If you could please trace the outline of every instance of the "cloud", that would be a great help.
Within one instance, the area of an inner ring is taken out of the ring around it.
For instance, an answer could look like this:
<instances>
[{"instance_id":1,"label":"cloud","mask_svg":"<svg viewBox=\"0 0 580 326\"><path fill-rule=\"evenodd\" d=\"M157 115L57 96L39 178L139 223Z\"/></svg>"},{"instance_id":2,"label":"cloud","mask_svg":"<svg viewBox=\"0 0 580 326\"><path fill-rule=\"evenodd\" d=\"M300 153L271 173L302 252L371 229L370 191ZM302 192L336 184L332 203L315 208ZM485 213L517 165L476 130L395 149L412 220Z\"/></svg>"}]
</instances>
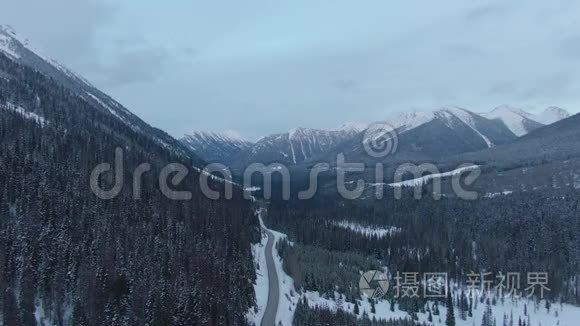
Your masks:
<instances>
[{"instance_id":1,"label":"cloud","mask_svg":"<svg viewBox=\"0 0 580 326\"><path fill-rule=\"evenodd\" d=\"M503 3L490 3L485 5L478 7L467 12L465 16L465 21L470 24L477 23L481 23L493 19L500 17L510 11Z\"/></svg>"},{"instance_id":2,"label":"cloud","mask_svg":"<svg viewBox=\"0 0 580 326\"><path fill-rule=\"evenodd\" d=\"M559 54L565 59L570 59L576 61L580 59L580 35L574 35L567 38L560 42L559 50Z\"/></svg>"},{"instance_id":3,"label":"cloud","mask_svg":"<svg viewBox=\"0 0 580 326\"><path fill-rule=\"evenodd\" d=\"M580 55L580 25L577 18L580 2L572 0L515 0L508 2L497 0L466 1L452 0L422 4L427 9L417 13L416 2L395 2L375 1L372 5L349 1L337 5L333 1L313 2L299 0L282 6L273 5L266 0L256 0L250 4L225 6L205 1L178 2L173 6L152 2L99 0L4 0L0 19L26 34L47 53L86 77L149 122L175 135L189 132L192 128L221 130L234 128L254 137L303 125L322 128L335 126L350 120L370 121L383 118L391 110L404 110L414 106L433 108L450 103L478 110L503 103L534 102L554 102L549 104L580 104L574 91L580 86L580 69L576 63ZM161 106L168 108L163 113L157 109Z\"/></svg>"},{"instance_id":4,"label":"cloud","mask_svg":"<svg viewBox=\"0 0 580 326\"><path fill-rule=\"evenodd\" d=\"M134 83L145 83L156 80L163 72L168 59L168 53L162 48L154 47L149 47L136 50L122 50L115 55L115 62L111 64L102 66L99 72L106 87L119 87Z\"/></svg>"},{"instance_id":5,"label":"cloud","mask_svg":"<svg viewBox=\"0 0 580 326\"><path fill-rule=\"evenodd\" d=\"M94 39L99 28L113 20L115 15L115 7L110 4L99 1L85 0L56 0L48 1L26 0L3 0L0 15L0 21L13 26L18 33L28 37L39 47L56 59L69 65L74 64L82 57L91 55L95 48Z\"/></svg>"},{"instance_id":6,"label":"cloud","mask_svg":"<svg viewBox=\"0 0 580 326\"><path fill-rule=\"evenodd\" d=\"M350 93L357 92L360 88L360 84L356 80L348 79L343 79L341 80L337 80L332 83L331 84L332 87L338 90L343 93Z\"/></svg>"},{"instance_id":7,"label":"cloud","mask_svg":"<svg viewBox=\"0 0 580 326\"><path fill-rule=\"evenodd\" d=\"M449 44L444 46L444 50L448 52L451 56L462 58L470 57L481 58L487 56L485 51L474 46L469 44L463 43L455 43L453 44Z\"/></svg>"}]
</instances>

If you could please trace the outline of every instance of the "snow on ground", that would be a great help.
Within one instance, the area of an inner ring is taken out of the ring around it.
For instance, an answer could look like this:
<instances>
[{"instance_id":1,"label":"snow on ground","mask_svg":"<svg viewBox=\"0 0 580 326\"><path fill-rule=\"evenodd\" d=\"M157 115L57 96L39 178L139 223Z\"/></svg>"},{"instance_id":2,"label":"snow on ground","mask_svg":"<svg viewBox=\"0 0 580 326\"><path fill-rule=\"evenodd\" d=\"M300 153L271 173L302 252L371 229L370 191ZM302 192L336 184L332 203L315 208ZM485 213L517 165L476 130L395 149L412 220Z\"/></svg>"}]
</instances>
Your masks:
<instances>
[{"instance_id":1,"label":"snow on ground","mask_svg":"<svg viewBox=\"0 0 580 326\"><path fill-rule=\"evenodd\" d=\"M246 315L249 325L260 325L267 304L269 287L268 289L268 273L266 261L265 249L268 237L262 231L262 238L260 243L252 245L252 251L254 259L254 263L256 270L257 279L254 288L256 295L256 307L251 308Z\"/></svg>"},{"instance_id":2,"label":"snow on ground","mask_svg":"<svg viewBox=\"0 0 580 326\"><path fill-rule=\"evenodd\" d=\"M424 185L426 183L430 180L437 178L441 178L448 177L460 174L466 171L474 170L479 168L478 164L460 168L448 172L432 174L413 179L400 182L392 183L388 184L389 186L394 187L412 187ZM372 185L377 185L376 183Z\"/></svg>"},{"instance_id":3,"label":"snow on ground","mask_svg":"<svg viewBox=\"0 0 580 326\"><path fill-rule=\"evenodd\" d=\"M484 140L489 148L493 147L494 145L490 140L477 129L473 113L461 108L455 107L450 107L443 110L449 113L460 120L469 127Z\"/></svg>"},{"instance_id":4,"label":"snow on ground","mask_svg":"<svg viewBox=\"0 0 580 326\"><path fill-rule=\"evenodd\" d=\"M499 196L504 196L509 195L513 193L513 191L509 190L504 190L506 191L490 193L487 193L483 196L486 198L493 198Z\"/></svg>"},{"instance_id":5,"label":"snow on ground","mask_svg":"<svg viewBox=\"0 0 580 326\"><path fill-rule=\"evenodd\" d=\"M343 228L352 230L353 231L370 237L372 236L383 237L400 231L400 229L396 227L391 227L387 228L381 227L373 227L364 225L349 221L344 220L333 224Z\"/></svg>"},{"instance_id":6,"label":"snow on ground","mask_svg":"<svg viewBox=\"0 0 580 326\"><path fill-rule=\"evenodd\" d=\"M21 57L14 50L12 42L12 40L9 36L2 34L0 34L0 51L1 51L16 59L18 59ZM1 28L0 26L0 30L1 32Z\"/></svg>"},{"instance_id":7,"label":"snow on ground","mask_svg":"<svg viewBox=\"0 0 580 326\"><path fill-rule=\"evenodd\" d=\"M576 307L568 304L553 304L548 312L545 306L545 300L538 303L525 299L506 299L503 304L498 300L496 305L491 305L493 315L499 325L503 324L504 315L506 315L509 321L510 316L513 316L514 325L518 325L519 318L527 322L529 314L530 325L537 326L575 326L580 318L580 307ZM371 306L368 300L359 301L359 317L365 312L372 318L387 320L392 319L401 319L410 318L408 313L399 309L398 305L395 305L394 311L390 311L390 303L385 300L380 301L375 305L376 313L371 313ZM317 292L308 291L302 295L308 300L309 307L324 307L333 311L337 310L340 304L341 310L354 314L354 304L345 301L343 295L341 300L337 299L342 296L335 292L335 298L324 298ZM466 317L466 320L462 320L459 315L459 311L455 308L456 326L465 326L480 325L487 305L478 301L477 306L473 308L473 317ZM428 313L418 313L419 322L434 326L445 325L446 309L445 304L439 304L440 316L433 316L433 323L428 322ZM432 306L433 302L428 304Z\"/></svg>"},{"instance_id":8,"label":"snow on ground","mask_svg":"<svg viewBox=\"0 0 580 326\"><path fill-rule=\"evenodd\" d=\"M49 316L47 316L44 307L43 303L38 298L37 300L36 298L34 315L37 325L48 326L50 326Z\"/></svg>"},{"instance_id":9,"label":"snow on ground","mask_svg":"<svg viewBox=\"0 0 580 326\"><path fill-rule=\"evenodd\" d=\"M545 306L545 300L538 303L524 298L514 299L510 298L491 306L493 315L499 325L503 324L504 314L509 319L513 315L514 325L518 325L518 321L520 317L527 322L529 317L532 326L575 326L580 318L580 307L564 304L553 304L548 312ZM293 279L285 273L282 267L282 261L274 245L274 259L279 280L280 294L280 300L277 315L277 325L280 321L283 325L292 325L293 318L297 302L300 297L305 297L310 307L325 307L335 312L339 307L344 311L354 314L354 303L346 302L345 297L335 292L334 298L325 298L317 292L310 291L300 294L295 292ZM365 312L371 317L385 320L410 318L408 313L399 309L396 304L394 311L390 311L390 303L385 300L378 301L375 305L376 313L371 313L371 305L367 299L359 301L359 317ZM465 326L480 325L487 304L478 302L473 308L473 317L466 316L466 320L462 320L459 315L459 311L455 308L456 326ZM446 308L444 304L439 304L440 316L433 316L433 323L428 322L428 313L418 313L419 322L434 326L441 326L445 325ZM277 241L286 238L285 234L271 230ZM264 226L261 218L260 223Z\"/></svg>"},{"instance_id":10,"label":"snow on ground","mask_svg":"<svg viewBox=\"0 0 580 326\"><path fill-rule=\"evenodd\" d=\"M8 102L4 104L0 104L0 109L9 110L13 111L21 115L27 119L35 120L43 126L46 124L46 120L42 117L35 113L27 111L23 108L19 106L14 105Z\"/></svg>"},{"instance_id":11,"label":"snow on ground","mask_svg":"<svg viewBox=\"0 0 580 326\"><path fill-rule=\"evenodd\" d=\"M525 121L531 119L531 115L528 113L518 108L511 107L506 105L503 105L496 108L492 111L482 115L489 119L497 119L501 120L512 133L519 137L524 135L528 133L529 131L525 125Z\"/></svg>"},{"instance_id":12,"label":"snow on ground","mask_svg":"<svg viewBox=\"0 0 580 326\"><path fill-rule=\"evenodd\" d=\"M86 94L101 106L105 108L112 114L119 119L126 123L128 122L122 117L121 117L117 111L113 109L92 93L86 92Z\"/></svg>"}]
</instances>

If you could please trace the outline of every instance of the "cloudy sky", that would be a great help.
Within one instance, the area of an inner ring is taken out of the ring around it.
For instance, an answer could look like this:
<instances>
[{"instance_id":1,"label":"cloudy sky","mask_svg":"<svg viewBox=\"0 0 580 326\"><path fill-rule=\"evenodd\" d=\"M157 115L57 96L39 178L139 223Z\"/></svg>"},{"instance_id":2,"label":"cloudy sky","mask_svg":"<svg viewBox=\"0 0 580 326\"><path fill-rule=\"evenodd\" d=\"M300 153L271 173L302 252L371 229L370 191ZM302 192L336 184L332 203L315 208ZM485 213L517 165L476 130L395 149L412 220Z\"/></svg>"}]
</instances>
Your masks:
<instances>
[{"instance_id":1,"label":"cloudy sky","mask_svg":"<svg viewBox=\"0 0 580 326\"><path fill-rule=\"evenodd\" d=\"M174 0L169 4L158 1L136 0L117 1L103 0L2 0L0 22L11 25L49 55L86 77L148 122L178 137L193 130L236 130L250 139L299 126L306 127L334 128L348 121L367 122L384 119L390 112L414 109L426 110L454 104L476 111L488 111L501 103L537 109L556 104L577 113L580 106L580 2L573 0L511 0L468 1L462 0L419 1L352 0L232 1Z\"/></svg>"}]
</instances>

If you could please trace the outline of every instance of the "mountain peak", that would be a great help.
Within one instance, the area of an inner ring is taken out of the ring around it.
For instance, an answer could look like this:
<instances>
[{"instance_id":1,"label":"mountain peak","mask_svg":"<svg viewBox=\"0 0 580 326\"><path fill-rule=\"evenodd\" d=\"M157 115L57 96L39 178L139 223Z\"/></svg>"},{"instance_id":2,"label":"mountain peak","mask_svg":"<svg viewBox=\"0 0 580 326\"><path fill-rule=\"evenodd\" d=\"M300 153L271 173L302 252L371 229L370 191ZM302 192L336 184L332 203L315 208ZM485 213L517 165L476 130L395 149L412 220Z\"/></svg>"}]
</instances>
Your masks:
<instances>
[{"instance_id":1,"label":"mountain peak","mask_svg":"<svg viewBox=\"0 0 580 326\"><path fill-rule=\"evenodd\" d=\"M543 112L535 116L535 120L541 123L546 124L551 124L566 118L570 117L570 113L566 110L559 107L553 106L549 106L551 107L546 108Z\"/></svg>"},{"instance_id":2,"label":"mountain peak","mask_svg":"<svg viewBox=\"0 0 580 326\"><path fill-rule=\"evenodd\" d=\"M194 130L191 134L183 136L183 138L196 139L200 141L206 141L211 139L221 141L235 143L248 143L249 141L242 137L237 131L233 130L228 130L221 132L207 131L199 130Z\"/></svg>"},{"instance_id":3,"label":"mountain peak","mask_svg":"<svg viewBox=\"0 0 580 326\"><path fill-rule=\"evenodd\" d=\"M435 113L415 110L408 111L400 112L392 114L386 121L391 127L396 129L400 128L407 129L411 129L417 127L430 121L435 118Z\"/></svg>"},{"instance_id":4,"label":"mountain peak","mask_svg":"<svg viewBox=\"0 0 580 326\"><path fill-rule=\"evenodd\" d=\"M349 131L360 132L364 130L368 127L368 124L364 123L356 122L347 122L343 124L336 130L343 131Z\"/></svg>"},{"instance_id":5,"label":"mountain peak","mask_svg":"<svg viewBox=\"0 0 580 326\"><path fill-rule=\"evenodd\" d=\"M186 135L179 140L184 145L191 151L206 161L209 162L230 163L230 160L241 151L250 147L253 144L241 137L239 133L233 130L228 130L223 132L201 131L197 130L188 135Z\"/></svg>"},{"instance_id":6,"label":"mountain peak","mask_svg":"<svg viewBox=\"0 0 580 326\"><path fill-rule=\"evenodd\" d=\"M17 44L15 44L16 36L15 32L10 26L4 25L0 25L0 52L3 52L12 58L19 59L20 57L17 48Z\"/></svg>"},{"instance_id":7,"label":"mountain peak","mask_svg":"<svg viewBox=\"0 0 580 326\"><path fill-rule=\"evenodd\" d=\"M495 107L490 113L493 115L497 115L509 113L518 115L527 118L528 118L532 115L530 113L520 108L506 104Z\"/></svg>"}]
</instances>

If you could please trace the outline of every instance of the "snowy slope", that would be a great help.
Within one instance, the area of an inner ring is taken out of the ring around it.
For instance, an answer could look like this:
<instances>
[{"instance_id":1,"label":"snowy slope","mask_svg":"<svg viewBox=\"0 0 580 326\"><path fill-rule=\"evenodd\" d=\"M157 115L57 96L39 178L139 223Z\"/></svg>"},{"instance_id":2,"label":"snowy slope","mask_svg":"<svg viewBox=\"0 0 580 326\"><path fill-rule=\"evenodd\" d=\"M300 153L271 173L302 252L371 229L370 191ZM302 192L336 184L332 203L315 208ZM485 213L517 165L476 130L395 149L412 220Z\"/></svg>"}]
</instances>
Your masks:
<instances>
[{"instance_id":1,"label":"snowy slope","mask_svg":"<svg viewBox=\"0 0 580 326\"><path fill-rule=\"evenodd\" d=\"M237 132L229 131L219 133L217 132L195 131L194 132L181 138L180 141L193 152L208 162L217 162L226 164L230 163L232 158L240 152L250 147L253 144L241 137Z\"/></svg>"},{"instance_id":2,"label":"snowy slope","mask_svg":"<svg viewBox=\"0 0 580 326\"><path fill-rule=\"evenodd\" d=\"M364 123L356 122L348 122L343 124L338 128L335 130L350 132L360 132L364 130L368 127L368 124Z\"/></svg>"},{"instance_id":3,"label":"snowy slope","mask_svg":"<svg viewBox=\"0 0 580 326\"><path fill-rule=\"evenodd\" d=\"M413 111L397 113L391 116L385 120L386 125L397 130L398 135L401 135L412 130L435 121L441 122L446 126L451 129L458 131L462 129L467 129L475 134L485 143L487 147L493 147L495 144L493 135L498 130L490 130L490 126L494 123L484 117L466 109L454 106L449 106L438 110L429 112ZM366 142L371 141L373 137L377 137L377 134L370 132L366 134L370 138L365 139ZM465 130L460 131L465 133Z\"/></svg>"},{"instance_id":4,"label":"snowy slope","mask_svg":"<svg viewBox=\"0 0 580 326\"><path fill-rule=\"evenodd\" d=\"M482 115L488 118L501 121L518 137L522 136L544 125L535 120L532 114L520 109L506 105L502 105L487 113Z\"/></svg>"},{"instance_id":5,"label":"snowy slope","mask_svg":"<svg viewBox=\"0 0 580 326\"><path fill-rule=\"evenodd\" d=\"M42 50L37 49L25 38L17 34L11 27L0 25L0 54L4 54L9 58L20 64L27 66L49 77L78 96L97 110L110 114L132 130L152 139L159 145L175 154L185 158L191 158L197 162L201 161L179 142L164 132L149 125L128 110L119 103L95 87L86 80L44 54ZM0 76L5 79L12 78L5 72L0 71Z\"/></svg>"},{"instance_id":6,"label":"snowy slope","mask_svg":"<svg viewBox=\"0 0 580 326\"><path fill-rule=\"evenodd\" d=\"M552 106L547 108L542 112L531 117L536 121L543 124L548 125L556 122L562 120L571 116L569 112L564 109L557 107Z\"/></svg>"},{"instance_id":7,"label":"snowy slope","mask_svg":"<svg viewBox=\"0 0 580 326\"><path fill-rule=\"evenodd\" d=\"M241 152L234 160L234 169L242 169L253 163L257 162L266 164L274 162L278 162L290 166L302 163L307 160L323 154L342 143L351 139L358 134L365 125L353 123L349 123L344 125L337 129L329 130L306 128L294 128L285 133L276 134L267 136L260 139L251 147Z\"/></svg>"},{"instance_id":8,"label":"snowy slope","mask_svg":"<svg viewBox=\"0 0 580 326\"><path fill-rule=\"evenodd\" d=\"M461 108L455 107L450 107L440 110L442 112L458 119L467 126L471 129L484 140L488 147L493 147L495 144L485 135L479 130L476 122L477 116L476 114L467 110Z\"/></svg>"},{"instance_id":9,"label":"snowy slope","mask_svg":"<svg viewBox=\"0 0 580 326\"><path fill-rule=\"evenodd\" d=\"M498 325L503 325L504 316L506 317L509 325L510 318L514 321L513 325L517 326L520 319L526 322L530 321L531 325L554 326L575 326L580 316L580 308L567 304L552 304L549 312L545 307L545 301L537 302L523 298L515 299L497 300L496 305L491 305L492 315ZM375 305L376 313L371 313L371 306L367 300L361 300L359 304L359 317L365 312L372 319L373 317L380 320L399 319L406 319L411 317L408 313L400 309L398 304L395 304L395 308L392 312L388 300L379 300ZM310 307L325 307L333 311L338 310L338 300L339 294L335 292L335 298L325 298L317 292L308 291L302 295L307 298ZM476 300L478 304L473 306L473 317L466 316L466 320L460 319L458 307L454 310L457 326L466 326L481 325L484 312L487 305ZM428 322L428 313L417 313L418 321L427 325L440 326L445 326L446 309L445 305L439 304L440 315L433 315L433 322ZM344 295L341 310L354 315L354 305L345 301ZM429 306L433 306L434 302L429 302Z\"/></svg>"}]
</instances>

